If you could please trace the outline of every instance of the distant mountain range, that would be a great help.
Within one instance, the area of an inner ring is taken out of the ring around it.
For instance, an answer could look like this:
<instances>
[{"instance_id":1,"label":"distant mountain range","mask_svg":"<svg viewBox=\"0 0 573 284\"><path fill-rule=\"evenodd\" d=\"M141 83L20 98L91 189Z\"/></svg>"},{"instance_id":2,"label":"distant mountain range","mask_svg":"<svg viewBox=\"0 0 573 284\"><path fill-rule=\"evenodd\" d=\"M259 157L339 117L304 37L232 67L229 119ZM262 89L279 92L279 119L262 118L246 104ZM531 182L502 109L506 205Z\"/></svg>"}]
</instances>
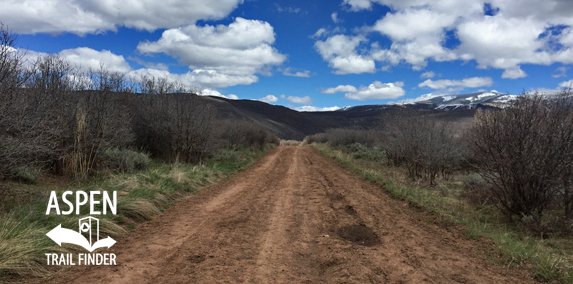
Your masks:
<instances>
[{"instance_id":1,"label":"distant mountain range","mask_svg":"<svg viewBox=\"0 0 573 284\"><path fill-rule=\"evenodd\" d=\"M437 96L429 99L408 104L364 105L344 108L336 111L320 112L300 112L281 106L271 105L263 102L251 100L233 100L217 97L204 97L214 105L220 118L227 119L243 119L255 121L284 139L302 140L305 136L323 132L330 128L351 128L370 129L379 125L381 114L385 111L406 107L424 111L430 111L432 116L442 120L453 121L467 121L472 119L476 109L499 108L507 107L511 101L516 99L517 95L511 95L494 92L480 92L470 94Z\"/></svg>"}]
</instances>

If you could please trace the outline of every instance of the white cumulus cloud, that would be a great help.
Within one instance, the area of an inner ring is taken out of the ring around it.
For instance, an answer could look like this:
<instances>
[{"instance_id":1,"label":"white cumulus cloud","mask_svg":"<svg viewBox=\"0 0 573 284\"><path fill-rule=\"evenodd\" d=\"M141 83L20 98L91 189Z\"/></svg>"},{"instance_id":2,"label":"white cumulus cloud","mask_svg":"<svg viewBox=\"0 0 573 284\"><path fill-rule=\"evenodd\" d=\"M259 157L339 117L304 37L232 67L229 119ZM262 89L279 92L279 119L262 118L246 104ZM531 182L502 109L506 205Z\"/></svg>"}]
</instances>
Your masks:
<instances>
[{"instance_id":1,"label":"white cumulus cloud","mask_svg":"<svg viewBox=\"0 0 573 284\"><path fill-rule=\"evenodd\" d=\"M366 10L370 10L372 6L372 2L374 2L375 1L365 0L343 0L343 3L348 5L350 6L350 10L355 11Z\"/></svg>"},{"instance_id":2,"label":"white cumulus cloud","mask_svg":"<svg viewBox=\"0 0 573 284\"><path fill-rule=\"evenodd\" d=\"M416 98L407 99L401 100L391 104L412 104L416 102L423 101L431 99L435 97L442 96L445 94L441 93L429 93L420 96Z\"/></svg>"},{"instance_id":3,"label":"white cumulus cloud","mask_svg":"<svg viewBox=\"0 0 573 284\"><path fill-rule=\"evenodd\" d=\"M527 77L527 74L518 66L510 68L509 68L505 70L502 74L502 78L516 79L521 78Z\"/></svg>"},{"instance_id":4,"label":"white cumulus cloud","mask_svg":"<svg viewBox=\"0 0 573 284\"><path fill-rule=\"evenodd\" d=\"M536 22L529 18L523 19L509 19L498 16L481 19L461 24L458 28L458 36L461 42L459 49L460 53L465 54L467 59L474 59L478 64L478 68L483 68L492 67L506 70L502 78L512 78L512 79L525 77L526 75L519 67L520 64L528 63L535 64L549 64L552 62L551 57L547 51L543 51L544 47L544 41L538 40L539 36L545 29L545 23L541 22Z\"/></svg>"},{"instance_id":5,"label":"white cumulus cloud","mask_svg":"<svg viewBox=\"0 0 573 284\"><path fill-rule=\"evenodd\" d=\"M82 68L98 70L101 66L102 63L106 69L111 72L116 72L125 73L131 71L131 68L123 56L114 54L107 50L98 51L87 47L81 47L79 48L62 50L57 55L71 64Z\"/></svg>"},{"instance_id":6,"label":"white cumulus cloud","mask_svg":"<svg viewBox=\"0 0 573 284\"><path fill-rule=\"evenodd\" d=\"M418 38L427 37L436 37L439 39L446 27L451 27L454 23L456 19L456 16L451 14L440 13L425 9L406 9L393 14L390 13L375 23L372 29L388 36L395 41L413 40Z\"/></svg>"},{"instance_id":7,"label":"white cumulus cloud","mask_svg":"<svg viewBox=\"0 0 573 284\"><path fill-rule=\"evenodd\" d=\"M427 71L429 72L425 72L421 74L420 78L425 79L430 79L436 76L435 72L431 71Z\"/></svg>"},{"instance_id":8,"label":"white cumulus cloud","mask_svg":"<svg viewBox=\"0 0 573 284\"><path fill-rule=\"evenodd\" d=\"M290 102L298 104L305 104L309 105L313 103L312 99L308 96L303 97L289 96L286 99Z\"/></svg>"},{"instance_id":9,"label":"white cumulus cloud","mask_svg":"<svg viewBox=\"0 0 573 284\"><path fill-rule=\"evenodd\" d=\"M364 36L356 36L336 35L326 39L325 41L317 41L314 46L324 59L329 62L329 66L335 69L335 74L349 74L372 73L376 71L374 59L358 54L356 50L359 45L363 42L369 41Z\"/></svg>"},{"instance_id":10,"label":"white cumulus cloud","mask_svg":"<svg viewBox=\"0 0 573 284\"><path fill-rule=\"evenodd\" d=\"M390 49L381 49L375 45L372 50L373 56L376 60L389 62L395 65L402 61L411 64L414 70L420 70L427 65L427 59L431 58L437 61L455 60L457 57L453 52L443 47L442 43L445 39L446 33L446 29L452 28L456 20L456 16L450 14L424 9L406 9L393 14L389 14L375 23L371 29L389 37L393 42Z\"/></svg>"},{"instance_id":11,"label":"white cumulus cloud","mask_svg":"<svg viewBox=\"0 0 573 284\"><path fill-rule=\"evenodd\" d=\"M357 88L351 85L339 85L339 86L331 88L324 89L320 92L328 94L332 94L340 92L357 92Z\"/></svg>"},{"instance_id":12,"label":"white cumulus cloud","mask_svg":"<svg viewBox=\"0 0 573 284\"><path fill-rule=\"evenodd\" d=\"M558 73L554 74L552 74L552 77L555 78L566 77L567 75L566 73L568 69L568 68L563 66L558 68L557 69Z\"/></svg>"},{"instance_id":13,"label":"white cumulus cloud","mask_svg":"<svg viewBox=\"0 0 573 284\"><path fill-rule=\"evenodd\" d=\"M338 18L338 14L339 13L335 12L331 14L331 18L334 23L338 23L342 21Z\"/></svg>"},{"instance_id":14,"label":"white cumulus cloud","mask_svg":"<svg viewBox=\"0 0 573 284\"><path fill-rule=\"evenodd\" d=\"M15 32L24 34L37 33L54 33L69 32L78 34L99 33L110 30L115 31L122 26L150 31L163 28L172 28L184 25L194 24L199 20L218 20L227 17L244 0L166 0L162 1L154 0L129 1L117 0L24 0L12 1L2 1L2 9L0 9L0 19Z\"/></svg>"},{"instance_id":15,"label":"white cumulus cloud","mask_svg":"<svg viewBox=\"0 0 573 284\"><path fill-rule=\"evenodd\" d=\"M387 83L383 83L379 81L376 81L368 86L362 86L359 88L349 85L340 85L336 87L322 90L323 93L330 93L345 92L345 98L349 99L362 101L366 100L379 99L394 99L403 96L405 92L402 87L404 86L403 82Z\"/></svg>"},{"instance_id":16,"label":"white cumulus cloud","mask_svg":"<svg viewBox=\"0 0 573 284\"><path fill-rule=\"evenodd\" d=\"M237 95L231 94L226 96L215 90L211 89L203 89L202 91L201 89L200 95L205 96L212 96L219 97L236 100L239 99Z\"/></svg>"},{"instance_id":17,"label":"white cumulus cloud","mask_svg":"<svg viewBox=\"0 0 573 284\"><path fill-rule=\"evenodd\" d=\"M453 0L444 1L422 0L343 0L343 5L351 11L370 10L373 5L385 5L392 9L378 20L369 30L378 32L391 40L391 46L382 48L378 42L372 43L369 51L363 51L362 55L377 61L394 66L405 62L415 70L421 70L426 67L428 60L433 60L438 62L459 60L476 62L479 68L494 68L504 70L501 78L510 79L524 78L528 75L520 68L523 64L544 65L548 66L554 63L573 64L573 1L555 0L540 1L534 0L503 0L481 1ZM494 13L485 15L485 3L489 4Z\"/></svg>"},{"instance_id":18,"label":"white cumulus cloud","mask_svg":"<svg viewBox=\"0 0 573 284\"><path fill-rule=\"evenodd\" d=\"M128 76L139 78L142 76L165 77L175 82L179 82L189 87L211 88L232 86L233 85L254 83L258 81L257 76L234 76L202 70L196 70L181 74L175 74L165 70L142 68L143 69L134 70L127 73Z\"/></svg>"},{"instance_id":19,"label":"white cumulus cloud","mask_svg":"<svg viewBox=\"0 0 573 284\"><path fill-rule=\"evenodd\" d=\"M270 94L266 96L257 100L268 103L273 103L278 101L278 98L276 96L272 95L270 95Z\"/></svg>"},{"instance_id":20,"label":"white cumulus cloud","mask_svg":"<svg viewBox=\"0 0 573 284\"><path fill-rule=\"evenodd\" d=\"M315 39L323 37L326 37L331 35L342 34L346 32L346 28L341 26L336 26L336 27L332 29L330 28L321 28L314 33L314 34L309 36L310 38Z\"/></svg>"},{"instance_id":21,"label":"white cumulus cloud","mask_svg":"<svg viewBox=\"0 0 573 284\"><path fill-rule=\"evenodd\" d=\"M124 57L107 50L96 50L85 47L64 50L56 54L63 59L85 71L91 68L97 70L103 64L108 71L124 73L129 77L138 79L144 76L164 77L173 82L178 82L189 88L215 89L238 85L247 85L258 82L257 73L265 73L268 66L281 64L287 58L270 46L274 41L274 30L267 22L253 21L237 18L235 22L227 26L220 25L216 27L211 26L199 27L195 26L165 31L161 39L156 42L146 42L139 45L140 51L150 54L164 52L177 58L192 69L186 73L180 74L171 73L166 65L149 63L137 58L129 58L147 68L133 70ZM29 65L39 56L48 54L31 51L26 51L26 56ZM295 76L306 76L306 71L299 74L294 73ZM216 44L221 46L210 46Z\"/></svg>"},{"instance_id":22,"label":"white cumulus cloud","mask_svg":"<svg viewBox=\"0 0 573 284\"><path fill-rule=\"evenodd\" d=\"M302 77L307 78L311 76L311 75L309 70L299 71L293 71L291 67L287 67L287 68L283 70L283 75L288 76L298 77Z\"/></svg>"},{"instance_id":23,"label":"white cumulus cloud","mask_svg":"<svg viewBox=\"0 0 573 284\"><path fill-rule=\"evenodd\" d=\"M129 56L128 59L129 60L136 62L136 63L144 66L145 68L163 70L169 70L169 68L166 64L162 63L158 63L148 62L137 57Z\"/></svg>"},{"instance_id":24,"label":"white cumulus cloud","mask_svg":"<svg viewBox=\"0 0 573 284\"><path fill-rule=\"evenodd\" d=\"M130 72L132 69L123 56L115 54L107 50L102 50L100 51L85 47L78 47L80 48L66 49L54 54L50 54L31 50L17 49L25 55L25 64L30 66L41 57L50 55L54 55L64 60L71 65L71 67L76 68L84 72L91 70L97 71L103 66L107 71L125 73Z\"/></svg>"},{"instance_id":25,"label":"white cumulus cloud","mask_svg":"<svg viewBox=\"0 0 573 284\"><path fill-rule=\"evenodd\" d=\"M572 80L566 81L563 82L559 84L559 87L562 88L573 88L573 78Z\"/></svg>"},{"instance_id":26,"label":"white cumulus cloud","mask_svg":"<svg viewBox=\"0 0 573 284\"><path fill-rule=\"evenodd\" d=\"M274 28L268 23L262 21L237 18L229 25L207 26L188 26L164 31L162 36L157 42L141 42L137 48L140 52L147 54L164 53L178 59L179 63L188 66L193 70L195 76L201 79L201 84L212 88L232 86L240 84L247 85L258 81L257 73L264 73L269 67L279 65L285 61L286 57L271 46L275 40Z\"/></svg>"},{"instance_id":27,"label":"white cumulus cloud","mask_svg":"<svg viewBox=\"0 0 573 284\"><path fill-rule=\"evenodd\" d=\"M336 69L335 74L351 74L372 73L376 72L375 63L373 60L360 55L352 55L345 57L335 57L329 62L332 68Z\"/></svg>"}]
</instances>

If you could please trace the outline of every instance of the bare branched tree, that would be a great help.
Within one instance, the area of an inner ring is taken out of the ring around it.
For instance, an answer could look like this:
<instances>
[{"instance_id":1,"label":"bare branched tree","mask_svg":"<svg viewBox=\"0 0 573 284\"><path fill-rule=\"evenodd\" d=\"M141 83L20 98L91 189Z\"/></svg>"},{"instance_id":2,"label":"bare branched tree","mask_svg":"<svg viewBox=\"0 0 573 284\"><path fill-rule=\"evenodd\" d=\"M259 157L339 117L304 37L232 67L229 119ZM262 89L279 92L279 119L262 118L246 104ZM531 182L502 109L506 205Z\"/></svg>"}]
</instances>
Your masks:
<instances>
[{"instance_id":1,"label":"bare branched tree","mask_svg":"<svg viewBox=\"0 0 573 284\"><path fill-rule=\"evenodd\" d=\"M199 94L200 90L197 88L189 88L179 82L172 81L165 77L156 77L144 75L139 79L138 86L139 84L139 89L142 94L161 94L180 93L184 93Z\"/></svg>"},{"instance_id":2,"label":"bare branched tree","mask_svg":"<svg viewBox=\"0 0 573 284\"><path fill-rule=\"evenodd\" d=\"M567 90L557 97L548 97L537 94L521 96L512 107L501 110L478 111L476 115L476 123L468 132L469 146L473 151L473 158L481 176L493 185L492 192L499 202L504 212L511 216L531 216L539 221L544 211L554 203L558 202L562 207L567 218L572 218L572 201L571 182L573 174L573 103L570 90Z\"/></svg>"},{"instance_id":3,"label":"bare branched tree","mask_svg":"<svg viewBox=\"0 0 573 284\"><path fill-rule=\"evenodd\" d=\"M23 163L25 150L27 147L26 127L30 125L28 113L35 106L28 106L26 99L21 93L21 89L27 78L27 73L24 67L24 58L25 54L15 49L17 41L17 36L13 34L2 24L0 24L0 177L10 175L9 169L13 168Z\"/></svg>"},{"instance_id":4,"label":"bare branched tree","mask_svg":"<svg viewBox=\"0 0 573 284\"><path fill-rule=\"evenodd\" d=\"M17 41L17 36L9 31L1 22L0 25L0 95L4 98L10 94L15 93L22 85L26 79L23 75L24 65L23 67L25 53L19 51L15 48Z\"/></svg>"}]
</instances>

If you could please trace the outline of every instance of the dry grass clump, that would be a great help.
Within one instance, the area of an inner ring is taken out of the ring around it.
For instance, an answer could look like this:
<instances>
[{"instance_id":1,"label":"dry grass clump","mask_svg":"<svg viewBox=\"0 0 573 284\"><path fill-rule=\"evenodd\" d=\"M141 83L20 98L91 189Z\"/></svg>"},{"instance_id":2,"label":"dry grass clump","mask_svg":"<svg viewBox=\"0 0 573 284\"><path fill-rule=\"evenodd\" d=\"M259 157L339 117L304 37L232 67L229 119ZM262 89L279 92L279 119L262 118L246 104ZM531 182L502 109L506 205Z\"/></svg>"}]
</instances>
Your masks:
<instances>
[{"instance_id":1,"label":"dry grass clump","mask_svg":"<svg viewBox=\"0 0 573 284\"><path fill-rule=\"evenodd\" d=\"M298 146L302 145L303 142L295 140L280 140L280 145L289 146Z\"/></svg>"},{"instance_id":2,"label":"dry grass clump","mask_svg":"<svg viewBox=\"0 0 573 284\"><path fill-rule=\"evenodd\" d=\"M45 236L46 230L40 226L35 222L31 221L29 216L20 219L16 216L6 215L0 218L0 278L3 274L8 275L13 274L21 276L41 276L46 274L50 271L45 265L45 256L42 254L46 252L57 253L61 253L66 251Z\"/></svg>"}]
</instances>

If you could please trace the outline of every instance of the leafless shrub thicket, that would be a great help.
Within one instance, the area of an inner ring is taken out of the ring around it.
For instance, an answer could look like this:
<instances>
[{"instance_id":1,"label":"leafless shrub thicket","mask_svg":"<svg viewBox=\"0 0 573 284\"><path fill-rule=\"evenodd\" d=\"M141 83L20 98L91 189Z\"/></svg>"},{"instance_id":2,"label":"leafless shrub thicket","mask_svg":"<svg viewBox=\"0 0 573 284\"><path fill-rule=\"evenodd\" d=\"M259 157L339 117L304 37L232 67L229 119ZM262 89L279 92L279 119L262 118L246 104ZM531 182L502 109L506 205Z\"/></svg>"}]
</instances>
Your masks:
<instances>
[{"instance_id":1,"label":"leafless shrub thicket","mask_svg":"<svg viewBox=\"0 0 573 284\"><path fill-rule=\"evenodd\" d=\"M305 137L303 141L304 144L321 143L327 143L328 141L328 137L326 133L319 133L311 135Z\"/></svg>"},{"instance_id":2,"label":"leafless shrub thicket","mask_svg":"<svg viewBox=\"0 0 573 284\"><path fill-rule=\"evenodd\" d=\"M19 99L22 100L17 95L17 91L25 80L24 75L24 55L20 52L15 52L13 46L16 46L16 38L13 36L1 24L0 29L0 128L2 131L0 134L0 171L1 175L7 175L9 169L15 167L18 160L18 153L24 140L16 138L19 131L19 127L15 127L14 123L21 121L23 117L22 111L15 111L14 106Z\"/></svg>"},{"instance_id":3,"label":"leafless shrub thicket","mask_svg":"<svg viewBox=\"0 0 573 284\"><path fill-rule=\"evenodd\" d=\"M228 149L249 148L257 149L262 147L266 144L279 144L280 140L273 134L268 131L262 126L252 122L242 120L236 121L230 120L226 120L219 123L219 129L220 127L219 136L220 142L222 146Z\"/></svg>"},{"instance_id":4,"label":"leafless shrub thicket","mask_svg":"<svg viewBox=\"0 0 573 284\"><path fill-rule=\"evenodd\" d=\"M479 173L486 181L493 185L490 190L503 211L508 215L520 218L531 218L537 223L542 222L544 212L549 209L559 209L567 219L571 219L573 212L573 194L572 190L573 170L573 103L570 90L565 90L557 97L548 97L533 95L521 96L512 107L501 110L479 111L476 115L476 123L468 132L468 144L473 154L472 158Z\"/></svg>"},{"instance_id":5,"label":"leafless shrub thicket","mask_svg":"<svg viewBox=\"0 0 573 284\"><path fill-rule=\"evenodd\" d=\"M368 146L373 146L378 140L378 134L374 131L367 130L347 129L330 129L325 132L328 138L328 144L334 147L342 146L346 146L357 143Z\"/></svg>"},{"instance_id":6,"label":"leafless shrub thicket","mask_svg":"<svg viewBox=\"0 0 573 284\"><path fill-rule=\"evenodd\" d=\"M314 142L319 143L328 143L330 146L335 147L348 146L354 144L361 144L369 147L373 146L379 142L380 136L378 132L373 130L347 129L339 128L334 129L329 129L324 133L320 133L308 136L304 139L305 143L309 144Z\"/></svg>"},{"instance_id":7,"label":"leafless shrub thicket","mask_svg":"<svg viewBox=\"0 0 573 284\"><path fill-rule=\"evenodd\" d=\"M445 178L459 167L462 160L460 144L455 140L451 127L447 124L425 115L423 113L413 110L404 109L387 113L384 119L385 127L383 138L383 143L386 153L389 162L395 165L406 165L410 176L415 179L421 178L427 180L433 185L436 179L440 174Z\"/></svg>"},{"instance_id":8,"label":"leafless shrub thicket","mask_svg":"<svg viewBox=\"0 0 573 284\"><path fill-rule=\"evenodd\" d=\"M138 109L137 114L136 132L138 145L155 156L160 157L172 162L195 163L209 156L214 137L215 110L209 105L205 104L198 96L194 95L173 93L174 94L138 95L137 102Z\"/></svg>"},{"instance_id":9,"label":"leafless shrub thicket","mask_svg":"<svg viewBox=\"0 0 573 284\"><path fill-rule=\"evenodd\" d=\"M50 58L39 59L28 68L24 67L24 55L13 48L16 38L2 27L0 34L2 44L0 52L1 63L0 90L0 175L6 177L15 177L19 171L13 171L17 169L42 166L51 159L54 155L58 155L57 150L62 142L64 120L67 114L51 110L57 102L64 101L58 91L68 87L64 74L68 66Z\"/></svg>"},{"instance_id":10,"label":"leafless shrub thicket","mask_svg":"<svg viewBox=\"0 0 573 284\"><path fill-rule=\"evenodd\" d=\"M27 79L22 87L16 90L19 100L13 104L13 111L22 111L19 121L14 122L10 125L19 129L18 135L12 135L11 139L21 139L19 151L10 151L14 153L22 153L19 163L28 164L33 163L60 173L68 173L79 178L85 178L96 169L100 153L111 146L124 148L130 146L134 138L131 132L131 114L128 107L129 97L125 95L115 95L123 89L123 78L116 73L110 73L104 70L83 74L56 56L45 56L38 58L27 71ZM19 115L7 115L6 119L13 121Z\"/></svg>"},{"instance_id":11,"label":"leafless shrub thicket","mask_svg":"<svg viewBox=\"0 0 573 284\"><path fill-rule=\"evenodd\" d=\"M161 77L157 78L152 76L143 75L138 82L137 85L139 92L143 94L150 94L154 95L159 94L184 93L192 93L197 94L201 91L195 87L190 89L178 82L174 82L167 79L169 78Z\"/></svg>"},{"instance_id":12,"label":"leafless shrub thicket","mask_svg":"<svg viewBox=\"0 0 573 284\"><path fill-rule=\"evenodd\" d=\"M43 56L32 62L25 63L25 54L15 49L16 37L0 25L0 178L23 178L33 181L41 169L60 174L67 174L79 178L86 178L95 172L108 168L119 171L129 171L133 168L140 168L148 164L148 159L131 150L140 150L169 161L198 162L210 155L217 139L233 139L228 143L235 147L262 145L276 139L265 130L247 123L235 123L236 134L218 137L216 129L215 109L195 94L199 90L190 90L178 83L173 83L165 78L142 77L138 80L127 78L121 73L107 71L104 66L96 70L82 71L54 55Z\"/></svg>"},{"instance_id":13,"label":"leafless shrub thicket","mask_svg":"<svg viewBox=\"0 0 573 284\"><path fill-rule=\"evenodd\" d=\"M325 132L305 137L305 143L327 143L333 147L338 147L345 151L350 152L353 156L373 160L380 160L385 157L390 165L405 166L413 179L424 179L435 185L436 178L440 175L444 178L448 178L451 174L461 166L463 161L461 145L454 137L451 127L447 124L425 115L417 110L402 109L387 112L382 118L383 124L382 130L331 129Z\"/></svg>"}]
</instances>

